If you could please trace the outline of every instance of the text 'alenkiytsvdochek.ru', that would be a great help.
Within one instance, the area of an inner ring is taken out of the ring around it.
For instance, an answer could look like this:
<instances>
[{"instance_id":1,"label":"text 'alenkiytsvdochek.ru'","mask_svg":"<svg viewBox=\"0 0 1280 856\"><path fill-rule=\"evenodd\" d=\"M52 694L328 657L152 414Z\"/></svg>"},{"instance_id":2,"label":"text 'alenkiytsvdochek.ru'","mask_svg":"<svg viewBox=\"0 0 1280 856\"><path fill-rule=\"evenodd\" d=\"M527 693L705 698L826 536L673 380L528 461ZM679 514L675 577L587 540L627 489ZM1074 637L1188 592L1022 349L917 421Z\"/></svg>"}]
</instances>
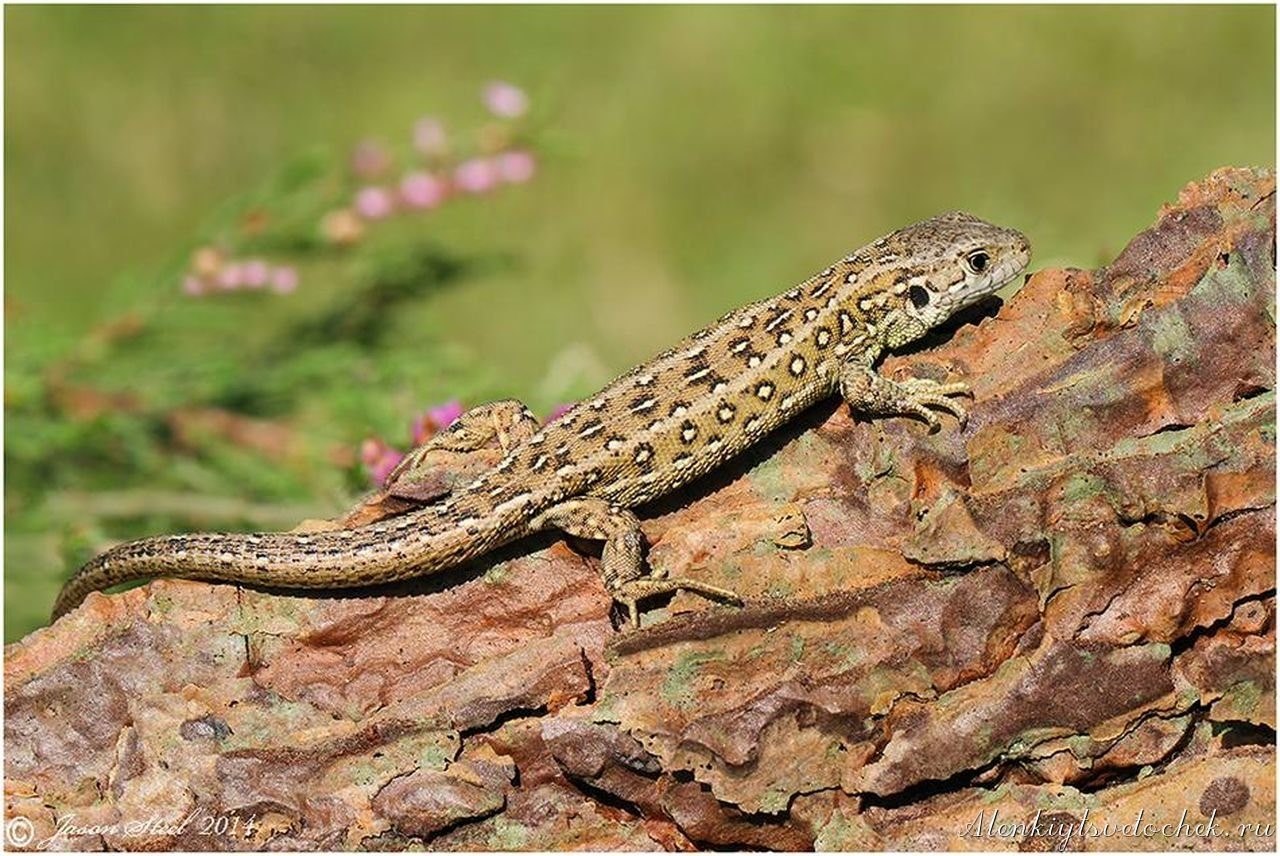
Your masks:
<instances>
[{"instance_id":1,"label":"text 'alenkiytsvdochek.ru'","mask_svg":"<svg viewBox=\"0 0 1280 856\"><path fill-rule=\"evenodd\" d=\"M1236 841L1248 848L1274 841L1275 830L1271 822L1235 821L1219 815L1217 809L1211 809L1207 816L1193 809L1183 809L1178 812L1140 809L1122 818L1102 814L1085 807L1078 812L1036 810L1033 814L1015 816L1001 813L999 809L983 810L959 834L965 839L987 839L1022 842L1034 838L1056 849L1076 849L1085 841L1112 841L1117 849L1128 849L1122 839L1189 840L1215 839Z\"/></svg>"}]
</instances>

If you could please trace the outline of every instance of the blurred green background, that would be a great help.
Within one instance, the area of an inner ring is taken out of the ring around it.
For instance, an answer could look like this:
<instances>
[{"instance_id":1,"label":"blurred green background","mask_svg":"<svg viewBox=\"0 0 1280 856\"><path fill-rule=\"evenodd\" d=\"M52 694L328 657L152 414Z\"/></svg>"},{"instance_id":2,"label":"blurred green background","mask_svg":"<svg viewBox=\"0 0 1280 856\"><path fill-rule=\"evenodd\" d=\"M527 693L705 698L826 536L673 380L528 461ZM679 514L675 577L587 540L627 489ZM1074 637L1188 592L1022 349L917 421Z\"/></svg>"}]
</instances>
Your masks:
<instances>
[{"instance_id":1,"label":"blurred green background","mask_svg":"<svg viewBox=\"0 0 1280 856\"><path fill-rule=\"evenodd\" d=\"M410 419L434 402L519 396L540 412L581 395L734 305L777 292L884 230L959 207L1026 231L1035 246L1035 265L1096 265L1111 258L1184 184L1223 164L1270 165L1275 155L1275 8L1265 7L638 7L634 8L8 7L5 11L6 322L5 639L15 639L44 623L57 586L79 561L114 539L188 528L286 527L303 515L333 515L370 486L354 450L371 435L403 448ZM461 141L487 121L477 93L495 78L519 84L533 103L518 132L539 160L533 182L372 228L356 248L340 251L317 238L316 216L351 194L347 152L363 137L382 138L403 164L410 162L409 129L421 115L437 115ZM178 286L193 249L211 243L299 267L298 292L183 297Z\"/></svg>"}]
</instances>

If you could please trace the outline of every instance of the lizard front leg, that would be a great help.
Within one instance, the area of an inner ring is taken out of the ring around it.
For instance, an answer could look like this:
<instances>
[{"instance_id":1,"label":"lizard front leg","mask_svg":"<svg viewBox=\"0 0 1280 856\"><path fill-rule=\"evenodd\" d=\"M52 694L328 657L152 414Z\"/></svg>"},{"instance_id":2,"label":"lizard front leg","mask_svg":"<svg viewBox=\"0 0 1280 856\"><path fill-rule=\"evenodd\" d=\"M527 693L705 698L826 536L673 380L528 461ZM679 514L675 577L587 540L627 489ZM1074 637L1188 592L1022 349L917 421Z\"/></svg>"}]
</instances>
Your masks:
<instances>
[{"instance_id":1,"label":"lizard front leg","mask_svg":"<svg viewBox=\"0 0 1280 856\"><path fill-rule=\"evenodd\" d=\"M683 590L699 594L705 597L740 604L741 600L735 592L686 578L658 578L646 575L643 559L643 537L637 517L630 511L600 498L586 497L567 500L544 512L530 523L533 529L553 527L577 537L604 541L601 570L606 588L615 601L625 606L633 626L639 627L638 601L652 596L674 593Z\"/></svg>"},{"instance_id":2,"label":"lizard front leg","mask_svg":"<svg viewBox=\"0 0 1280 856\"><path fill-rule=\"evenodd\" d=\"M947 396L971 394L965 383L942 384L928 379L913 378L900 382L879 375L872 367L863 362L851 361L840 365L839 386L842 397L854 409L872 415L914 415L927 423L931 432L937 431L942 424L933 409L943 410L955 415L962 429L967 422L967 413L964 407Z\"/></svg>"}]
</instances>

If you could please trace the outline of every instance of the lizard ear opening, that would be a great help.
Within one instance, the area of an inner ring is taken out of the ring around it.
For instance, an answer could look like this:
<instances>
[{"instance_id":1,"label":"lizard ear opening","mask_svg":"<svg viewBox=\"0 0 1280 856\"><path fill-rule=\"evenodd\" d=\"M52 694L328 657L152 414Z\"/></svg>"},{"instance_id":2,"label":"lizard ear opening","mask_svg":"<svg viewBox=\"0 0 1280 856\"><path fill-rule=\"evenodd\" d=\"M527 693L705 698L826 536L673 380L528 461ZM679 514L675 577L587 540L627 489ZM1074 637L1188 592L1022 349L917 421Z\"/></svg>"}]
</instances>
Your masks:
<instances>
[{"instance_id":1,"label":"lizard ear opening","mask_svg":"<svg viewBox=\"0 0 1280 856\"><path fill-rule=\"evenodd\" d=\"M912 304L917 308L922 308L928 304L930 300L930 294L926 288L915 284L908 289L908 297Z\"/></svg>"}]
</instances>

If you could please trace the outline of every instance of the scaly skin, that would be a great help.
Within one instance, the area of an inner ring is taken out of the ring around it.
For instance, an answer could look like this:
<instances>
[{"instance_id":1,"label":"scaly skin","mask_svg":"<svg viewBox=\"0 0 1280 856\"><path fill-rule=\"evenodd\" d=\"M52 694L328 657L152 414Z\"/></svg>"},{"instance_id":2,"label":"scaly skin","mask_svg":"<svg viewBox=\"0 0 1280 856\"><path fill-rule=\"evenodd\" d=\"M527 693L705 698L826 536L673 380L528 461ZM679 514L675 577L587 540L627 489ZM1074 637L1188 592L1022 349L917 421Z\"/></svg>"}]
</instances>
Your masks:
<instances>
[{"instance_id":1,"label":"scaly skin","mask_svg":"<svg viewBox=\"0 0 1280 856\"><path fill-rule=\"evenodd\" d=\"M1024 235L957 212L926 220L879 239L781 295L737 309L621 377L543 429L520 403L510 400L475 408L410 458L433 448L476 449L498 436L508 453L489 473L435 505L361 528L304 534L189 534L143 539L118 546L89 561L64 587L55 606L55 618L77 606L90 592L139 578L170 576L290 588L338 588L364 586L430 574L459 564L547 527L605 542L601 569L609 591L637 623L639 599L682 589L736 602L734 593L693 581L645 576L640 524L629 509L672 492L733 457L817 401L838 393L858 411L874 415L910 414L938 428L937 408L965 420L965 411L949 397L967 392L965 385L916 380L899 383L878 376L873 367L883 353L917 339L1019 275L1029 262L1030 247Z\"/></svg>"}]
</instances>

